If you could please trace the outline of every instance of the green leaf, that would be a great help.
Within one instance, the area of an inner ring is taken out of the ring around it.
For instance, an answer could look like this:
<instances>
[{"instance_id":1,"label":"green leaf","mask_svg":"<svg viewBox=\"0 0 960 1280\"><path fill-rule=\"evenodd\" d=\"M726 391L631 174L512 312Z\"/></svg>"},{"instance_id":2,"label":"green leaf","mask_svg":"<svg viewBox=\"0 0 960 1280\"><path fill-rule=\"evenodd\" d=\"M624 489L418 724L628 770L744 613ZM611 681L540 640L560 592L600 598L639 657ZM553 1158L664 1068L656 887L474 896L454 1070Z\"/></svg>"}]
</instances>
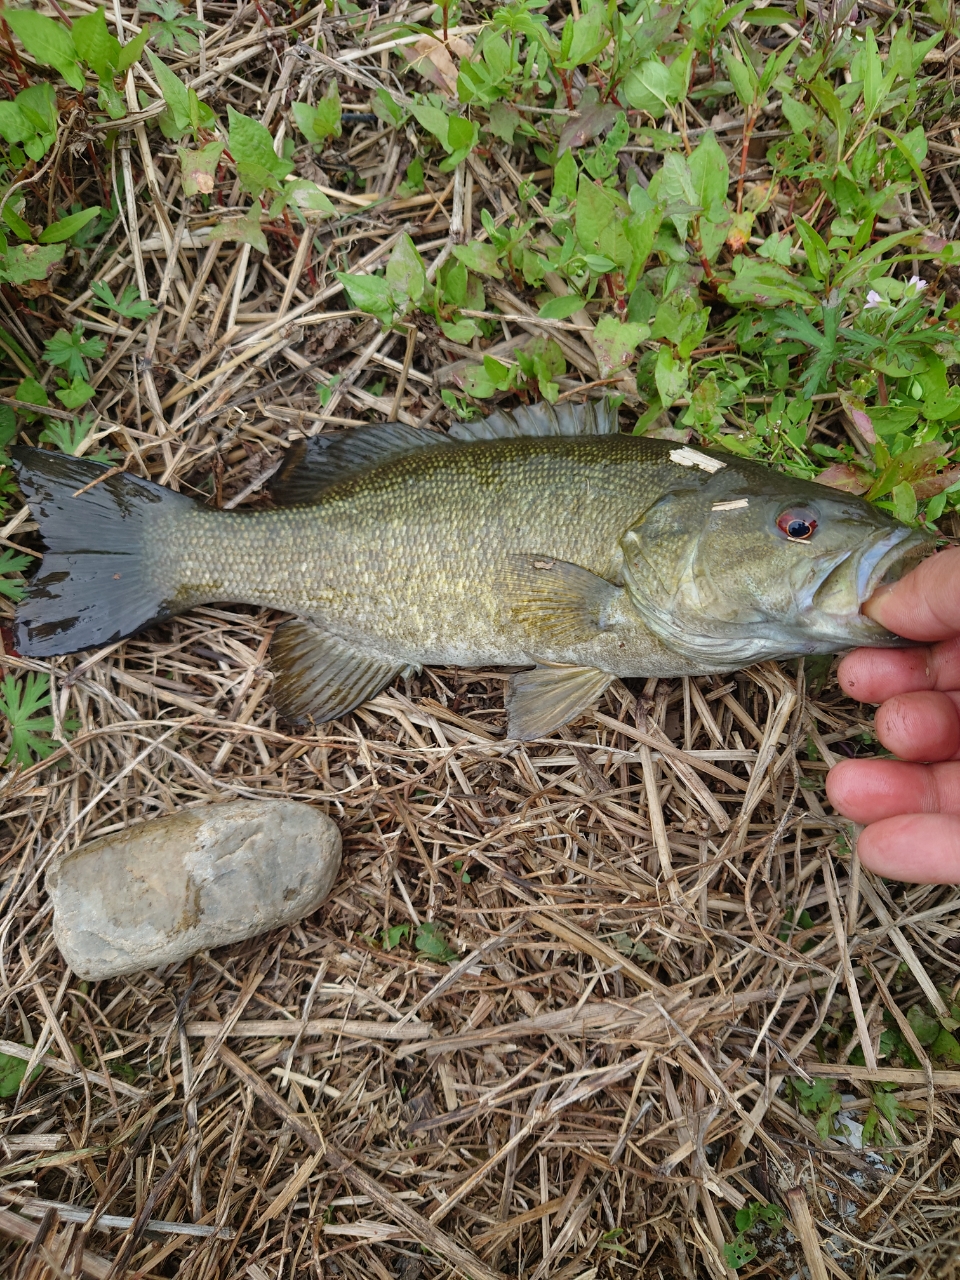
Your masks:
<instances>
[{"instance_id":1,"label":"green leaf","mask_svg":"<svg viewBox=\"0 0 960 1280\"><path fill-rule=\"evenodd\" d=\"M401 293L414 303L422 297L427 284L426 274L421 257L409 235L403 233L397 242L387 263L385 274L387 282L395 292Z\"/></svg>"},{"instance_id":2,"label":"green leaf","mask_svg":"<svg viewBox=\"0 0 960 1280\"><path fill-rule=\"evenodd\" d=\"M933 1044L941 1029L937 1019L925 1013L919 1005L914 1005L909 1010L907 1016L908 1021L919 1043L925 1047Z\"/></svg>"},{"instance_id":3,"label":"green leaf","mask_svg":"<svg viewBox=\"0 0 960 1280\"><path fill-rule=\"evenodd\" d=\"M35 379L31 377L26 377L19 383L14 394L14 398L24 403L35 405L39 407L45 407L49 405L49 400L45 388Z\"/></svg>"},{"instance_id":4,"label":"green leaf","mask_svg":"<svg viewBox=\"0 0 960 1280\"><path fill-rule=\"evenodd\" d=\"M447 942L440 926L431 922L423 922L418 927L415 942L416 949L437 962L450 964L457 960L457 952L452 949Z\"/></svg>"},{"instance_id":5,"label":"green leaf","mask_svg":"<svg viewBox=\"0 0 960 1280\"><path fill-rule=\"evenodd\" d=\"M0 1053L0 1099L15 1097L19 1091L29 1060L4 1053ZM35 1080L43 1068L38 1065L31 1074L31 1080ZM30 1049L33 1047L24 1045L24 1048Z\"/></svg>"},{"instance_id":6,"label":"green leaf","mask_svg":"<svg viewBox=\"0 0 960 1280\"><path fill-rule=\"evenodd\" d=\"M20 91L13 102L0 102L0 135L9 143L23 142L26 154L32 159L40 160L56 139L57 117L56 93L52 85L45 81Z\"/></svg>"},{"instance_id":7,"label":"green leaf","mask_svg":"<svg viewBox=\"0 0 960 1280\"><path fill-rule=\"evenodd\" d=\"M781 109L794 135L799 135L816 128L818 119L817 115L810 106L784 93L781 102Z\"/></svg>"},{"instance_id":8,"label":"green leaf","mask_svg":"<svg viewBox=\"0 0 960 1280\"><path fill-rule=\"evenodd\" d=\"M784 267L790 267L792 260L792 249L790 236L786 233L774 232L757 248L757 254L761 257L777 263Z\"/></svg>"},{"instance_id":9,"label":"green leaf","mask_svg":"<svg viewBox=\"0 0 960 1280\"><path fill-rule=\"evenodd\" d=\"M85 80L78 61L78 53L70 33L61 23L28 9L4 9L4 18L29 54L40 64L54 67L71 87L79 91L85 87Z\"/></svg>"},{"instance_id":10,"label":"green leaf","mask_svg":"<svg viewBox=\"0 0 960 1280\"><path fill-rule=\"evenodd\" d=\"M808 265L811 272L819 281L826 284L829 279L831 264L829 252L825 243L815 228L799 215L795 214L794 221L806 251Z\"/></svg>"},{"instance_id":11,"label":"green leaf","mask_svg":"<svg viewBox=\"0 0 960 1280\"><path fill-rule=\"evenodd\" d=\"M48 419L46 426L39 436L39 441L52 444L63 453L79 457L83 445L93 428L96 419L91 415L85 415L81 417L75 417L69 422Z\"/></svg>"},{"instance_id":12,"label":"green leaf","mask_svg":"<svg viewBox=\"0 0 960 1280\"><path fill-rule=\"evenodd\" d=\"M315 183L302 179L297 179L284 183L279 195L276 196L270 207L269 217L274 218L287 206L301 212L317 214L325 216L336 216L337 211L328 198Z\"/></svg>"},{"instance_id":13,"label":"green leaf","mask_svg":"<svg viewBox=\"0 0 960 1280\"><path fill-rule=\"evenodd\" d=\"M674 82L669 69L658 58L654 57L644 62L638 67L627 73L623 85L623 94L630 106L646 112L655 119L660 119L669 106L675 105L677 100L673 96Z\"/></svg>"},{"instance_id":14,"label":"green leaf","mask_svg":"<svg viewBox=\"0 0 960 1280\"><path fill-rule=\"evenodd\" d=\"M20 573L32 563L32 557L18 554L9 549L4 549L0 554L0 575L4 575L11 573ZM13 601L19 601L24 594L25 586L22 581L14 581L0 576L0 593Z\"/></svg>"},{"instance_id":15,"label":"green leaf","mask_svg":"<svg viewBox=\"0 0 960 1280\"><path fill-rule=\"evenodd\" d=\"M371 103L372 108L376 115L390 128L397 128L402 124L404 117L404 111L393 99L385 89L379 88L374 91Z\"/></svg>"},{"instance_id":16,"label":"green leaf","mask_svg":"<svg viewBox=\"0 0 960 1280\"><path fill-rule=\"evenodd\" d=\"M107 78L118 65L121 52L121 46L117 38L108 31L103 8L98 8L94 12L74 19L71 31L72 39L78 54L94 71L101 80Z\"/></svg>"},{"instance_id":17,"label":"green leaf","mask_svg":"<svg viewBox=\"0 0 960 1280\"><path fill-rule=\"evenodd\" d=\"M99 336L86 341L83 336L84 330L82 323L78 322L70 332L60 329L45 343L44 354L50 363L63 368L71 378L86 377L86 359L100 359L106 351L106 344Z\"/></svg>"},{"instance_id":18,"label":"green leaf","mask_svg":"<svg viewBox=\"0 0 960 1280\"><path fill-rule=\"evenodd\" d=\"M593 346L596 353L601 379L614 376L623 371L630 362L639 343L649 337L650 329L647 324L626 322L622 323L613 316L605 315L596 324L593 337Z\"/></svg>"},{"instance_id":19,"label":"green leaf","mask_svg":"<svg viewBox=\"0 0 960 1280\"><path fill-rule=\"evenodd\" d=\"M725 67L738 99L744 107L751 107L755 100L759 85L759 81L751 63L747 60L739 57L725 47L722 52Z\"/></svg>"},{"instance_id":20,"label":"green leaf","mask_svg":"<svg viewBox=\"0 0 960 1280\"><path fill-rule=\"evenodd\" d=\"M596 4L589 12L576 19L568 15L563 32L561 44L561 59L554 64L568 70L592 61L609 43L610 33L605 24L605 6Z\"/></svg>"},{"instance_id":21,"label":"green leaf","mask_svg":"<svg viewBox=\"0 0 960 1280\"><path fill-rule=\"evenodd\" d=\"M917 499L913 487L909 482L904 481L894 487L891 493L896 517L904 523L911 523L915 521L917 512Z\"/></svg>"},{"instance_id":22,"label":"green leaf","mask_svg":"<svg viewBox=\"0 0 960 1280\"><path fill-rule=\"evenodd\" d=\"M784 302L795 302L802 306L811 307L817 305L817 299L798 283L791 274L775 263L751 259L744 255L739 255L733 260L734 277L719 283L718 290L725 299L733 305L755 304L762 306L774 306Z\"/></svg>"},{"instance_id":23,"label":"green leaf","mask_svg":"<svg viewBox=\"0 0 960 1280\"><path fill-rule=\"evenodd\" d=\"M688 165L698 203L706 211L716 208L723 209L726 205L730 177L728 161L713 132L707 132L688 158Z\"/></svg>"},{"instance_id":24,"label":"green leaf","mask_svg":"<svg viewBox=\"0 0 960 1280\"><path fill-rule=\"evenodd\" d=\"M381 935L383 949L389 951L399 945L401 939L409 937L410 931L410 925L405 923L382 930Z\"/></svg>"},{"instance_id":25,"label":"green leaf","mask_svg":"<svg viewBox=\"0 0 960 1280\"><path fill-rule=\"evenodd\" d=\"M19 237L24 240L33 240L33 235L32 229L16 211L13 207L12 202L8 201L2 212L3 220L10 229Z\"/></svg>"},{"instance_id":26,"label":"green leaf","mask_svg":"<svg viewBox=\"0 0 960 1280\"><path fill-rule=\"evenodd\" d=\"M585 300L577 295L565 295L549 299L539 309L539 316L546 319L565 320L582 308Z\"/></svg>"},{"instance_id":27,"label":"green leaf","mask_svg":"<svg viewBox=\"0 0 960 1280\"><path fill-rule=\"evenodd\" d=\"M153 30L158 48L173 50L175 43L186 53L195 53L199 48L198 35L206 30L206 24L193 15L185 13L180 0L139 0L140 13L151 13L160 17L161 21Z\"/></svg>"},{"instance_id":28,"label":"green leaf","mask_svg":"<svg viewBox=\"0 0 960 1280\"><path fill-rule=\"evenodd\" d=\"M293 104L292 111L298 127L309 143L316 146L322 144L327 137L341 137L341 103L337 83L334 79L330 84L324 96L316 106L310 106L306 103L298 102Z\"/></svg>"},{"instance_id":29,"label":"green leaf","mask_svg":"<svg viewBox=\"0 0 960 1280\"><path fill-rule=\"evenodd\" d=\"M56 398L60 400L64 407L70 409L79 408L93 397L96 393L95 388L88 383L82 376L76 375L69 383L62 379L57 379L58 386L62 389L55 392Z\"/></svg>"},{"instance_id":30,"label":"green leaf","mask_svg":"<svg viewBox=\"0 0 960 1280\"><path fill-rule=\"evenodd\" d=\"M383 277L367 275L353 275L338 272L337 277L342 284L353 306L363 311L376 315L384 323L390 323L393 317L390 285Z\"/></svg>"},{"instance_id":31,"label":"green leaf","mask_svg":"<svg viewBox=\"0 0 960 1280\"><path fill-rule=\"evenodd\" d=\"M655 380L660 398L664 406L668 406L686 394L689 383L690 369L690 360L678 360L672 348L664 344L658 351L655 369Z\"/></svg>"},{"instance_id":32,"label":"green leaf","mask_svg":"<svg viewBox=\"0 0 960 1280\"><path fill-rule=\"evenodd\" d=\"M49 276L55 264L61 260L65 251L63 247L54 246L23 245L10 248L0 257L0 280L17 286L29 280L43 280Z\"/></svg>"},{"instance_id":33,"label":"green leaf","mask_svg":"<svg viewBox=\"0 0 960 1280\"><path fill-rule=\"evenodd\" d=\"M51 224L42 231L39 237L40 244L56 244L63 243L69 240L86 225L101 214L102 210L101 206L92 206Z\"/></svg>"},{"instance_id":34,"label":"green leaf","mask_svg":"<svg viewBox=\"0 0 960 1280\"><path fill-rule=\"evenodd\" d=\"M228 239L250 244L252 248L264 253L268 253L268 244L260 223L259 206L255 206L244 216L215 225L210 232L210 239Z\"/></svg>"},{"instance_id":35,"label":"green leaf","mask_svg":"<svg viewBox=\"0 0 960 1280\"><path fill-rule=\"evenodd\" d=\"M497 279L503 279L503 273L500 268L497 251L492 244L474 240L465 245L454 247L453 252L454 256L471 270L478 274L491 276Z\"/></svg>"},{"instance_id":36,"label":"green leaf","mask_svg":"<svg viewBox=\"0 0 960 1280\"><path fill-rule=\"evenodd\" d=\"M229 148L237 167L238 176L242 185L254 195L259 195L266 189L280 191L280 183L293 169L293 163L276 155L271 134L267 128L258 121L242 115L235 111L232 106L228 106L228 130Z\"/></svg>"},{"instance_id":37,"label":"green leaf","mask_svg":"<svg viewBox=\"0 0 960 1280\"><path fill-rule=\"evenodd\" d=\"M170 110L175 127L181 134L191 127L191 119L187 86L180 79L153 51L148 49L147 53L153 73L159 85L165 103Z\"/></svg>"},{"instance_id":38,"label":"green leaf","mask_svg":"<svg viewBox=\"0 0 960 1280\"><path fill-rule=\"evenodd\" d=\"M142 299L136 287L132 284L125 286L118 300L109 285L103 282L93 282L90 287L95 299L110 310L126 318L143 320L156 313L157 308L147 299Z\"/></svg>"},{"instance_id":39,"label":"green leaf","mask_svg":"<svg viewBox=\"0 0 960 1280\"><path fill-rule=\"evenodd\" d=\"M410 111L421 125L438 139L447 151L455 149L448 144L450 115L438 108L429 104L413 101L410 105Z\"/></svg>"},{"instance_id":40,"label":"green leaf","mask_svg":"<svg viewBox=\"0 0 960 1280\"><path fill-rule=\"evenodd\" d=\"M624 220L630 211L629 206L620 195L608 188L598 186L585 174L580 177L575 218L575 226L577 237L586 252L592 251L610 260L613 264L624 267L628 266L633 258L633 251L624 230Z\"/></svg>"},{"instance_id":41,"label":"green leaf","mask_svg":"<svg viewBox=\"0 0 960 1280\"><path fill-rule=\"evenodd\" d=\"M181 182L184 195L189 196L212 193L215 185L215 173L225 146L222 142L212 141L197 149L179 147L178 151L181 167Z\"/></svg>"},{"instance_id":42,"label":"green leaf","mask_svg":"<svg viewBox=\"0 0 960 1280\"><path fill-rule=\"evenodd\" d=\"M139 33L125 45L121 47L120 53L115 65L118 74L123 74L140 59L146 43L153 34L153 27L149 24L145 24Z\"/></svg>"},{"instance_id":43,"label":"green leaf","mask_svg":"<svg viewBox=\"0 0 960 1280\"><path fill-rule=\"evenodd\" d=\"M6 719L11 733L11 745L4 763L9 764L14 758L27 767L35 758L43 759L54 751L58 745L48 737L55 727L52 715L37 713L50 706L49 679L48 675L29 672L23 682L8 674L0 684L0 711Z\"/></svg>"}]
</instances>

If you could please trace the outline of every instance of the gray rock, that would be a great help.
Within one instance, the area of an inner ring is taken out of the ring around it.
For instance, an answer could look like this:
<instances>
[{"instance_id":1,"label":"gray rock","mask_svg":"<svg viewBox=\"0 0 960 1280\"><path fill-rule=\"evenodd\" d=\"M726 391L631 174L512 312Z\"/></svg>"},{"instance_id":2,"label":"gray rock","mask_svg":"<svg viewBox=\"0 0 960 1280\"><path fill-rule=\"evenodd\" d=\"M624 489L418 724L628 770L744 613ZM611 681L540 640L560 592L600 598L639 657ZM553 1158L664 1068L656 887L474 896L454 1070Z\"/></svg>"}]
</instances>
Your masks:
<instances>
[{"instance_id":1,"label":"gray rock","mask_svg":"<svg viewBox=\"0 0 960 1280\"><path fill-rule=\"evenodd\" d=\"M181 811L98 839L61 856L47 872L46 887L54 905L54 934L61 953L78 977L96 980L178 962L199 951L239 941L311 914L330 892L341 862L341 839L336 825L316 809L295 801L240 800Z\"/></svg>"}]
</instances>

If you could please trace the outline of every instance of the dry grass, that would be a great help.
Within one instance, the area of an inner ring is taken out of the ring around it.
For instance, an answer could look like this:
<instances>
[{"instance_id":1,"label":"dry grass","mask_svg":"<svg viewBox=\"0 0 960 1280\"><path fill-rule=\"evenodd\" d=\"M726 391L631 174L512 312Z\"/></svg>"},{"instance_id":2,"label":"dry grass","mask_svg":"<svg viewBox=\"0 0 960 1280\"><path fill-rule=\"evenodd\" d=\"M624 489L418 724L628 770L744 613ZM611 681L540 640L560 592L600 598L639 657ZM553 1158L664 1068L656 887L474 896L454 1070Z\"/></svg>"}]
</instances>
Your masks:
<instances>
[{"instance_id":1,"label":"dry grass","mask_svg":"<svg viewBox=\"0 0 960 1280\"><path fill-rule=\"evenodd\" d=\"M792 1226L752 1236L761 1252L739 1275L883 1277L951 1276L960 1241L960 1071L935 1070L918 1043L919 1071L876 1065L885 1015L911 1037L904 1011L917 1004L938 1009L959 984L956 889L886 885L860 870L838 821L821 807L823 775L835 752L862 749L863 709L770 663L736 677L614 685L598 710L540 744L503 744L502 674L437 670L390 689L343 722L306 734L287 733L270 706L269 641L278 616L227 606L199 611L99 654L48 663L5 657L6 670L51 672L58 716L79 719L79 731L46 763L5 779L0 964L3 1050L45 1068L2 1106L1 1267L19 1280L76 1275L122 1278L446 1277L725 1277L735 1212L749 1202L782 1204ZM131 325L102 366L99 427L140 472L221 503L260 501L258 486L288 440L320 426L383 417L447 420L435 387L466 352L422 329L414 346L348 310L331 269L376 261L405 226L434 260L476 224L482 204L508 216L517 199L505 161L496 176L479 160L460 183L428 170L429 198L390 201L371 213L348 195L315 242L272 236L270 259L200 238L201 211L176 215L174 149L123 125L121 159L141 187L140 222L100 260L116 292L142 272L166 302L158 324ZM65 970L52 939L42 873L59 849L178 808L239 796L292 797L330 812L344 832L344 871L326 907L298 925L171 969L89 986ZM203 55L218 96L270 119L302 77L337 71L346 108L363 112L381 55L337 64L358 38L341 20L323 21L324 57L265 28L265 6L204 6L214 33ZM849 1114L863 1121L882 1082L912 1111L872 1154L822 1135L781 1086L824 1076L839 1080ZM331 170L352 164L390 193L404 140L361 118L322 159ZM438 964L412 945L421 923L438 923L458 958ZM312 385L342 375L322 412ZM31 542L25 511L0 533ZM383 931L410 926L388 951ZM73 314L87 298L74 280Z\"/></svg>"}]
</instances>

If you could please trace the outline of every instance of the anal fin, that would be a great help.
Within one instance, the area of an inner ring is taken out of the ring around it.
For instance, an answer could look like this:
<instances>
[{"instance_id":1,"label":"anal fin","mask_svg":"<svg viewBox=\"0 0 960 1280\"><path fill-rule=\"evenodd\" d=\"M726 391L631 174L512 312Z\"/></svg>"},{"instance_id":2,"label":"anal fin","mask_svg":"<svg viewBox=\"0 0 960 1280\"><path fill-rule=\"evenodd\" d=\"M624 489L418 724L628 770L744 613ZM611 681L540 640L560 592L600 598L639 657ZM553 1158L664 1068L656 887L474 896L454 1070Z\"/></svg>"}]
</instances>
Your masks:
<instances>
[{"instance_id":1,"label":"anal fin","mask_svg":"<svg viewBox=\"0 0 960 1280\"><path fill-rule=\"evenodd\" d=\"M614 679L612 675L591 667L540 665L517 673L511 677L506 698L508 717L507 737L523 741L543 737L572 720L595 702Z\"/></svg>"},{"instance_id":2,"label":"anal fin","mask_svg":"<svg viewBox=\"0 0 960 1280\"><path fill-rule=\"evenodd\" d=\"M273 690L273 701L280 715L293 722L303 723L310 720L320 723L339 718L374 696L397 675L406 669L406 664L367 654L325 631L320 625L306 618L296 618L277 627L273 640L271 658L276 674Z\"/></svg>"}]
</instances>

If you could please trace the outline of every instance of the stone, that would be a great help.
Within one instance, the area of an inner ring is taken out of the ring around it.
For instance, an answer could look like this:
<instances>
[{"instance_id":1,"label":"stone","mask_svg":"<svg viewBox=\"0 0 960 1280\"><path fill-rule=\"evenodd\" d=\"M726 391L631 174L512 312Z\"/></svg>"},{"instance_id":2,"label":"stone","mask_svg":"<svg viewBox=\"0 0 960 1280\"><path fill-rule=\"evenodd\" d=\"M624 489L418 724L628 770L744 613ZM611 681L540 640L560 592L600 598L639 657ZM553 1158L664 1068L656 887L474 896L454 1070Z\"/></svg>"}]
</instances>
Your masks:
<instances>
[{"instance_id":1,"label":"stone","mask_svg":"<svg viewBox=\"0 0 960 1280\"><path fill-rule=\"evenodd\" d=\"M341 837L335 824L317 809L296 801L246 799L188 809L109 834L62 855L47 872L46 887L54 905L54 936L65 961L81 979L98 980L182 961L200 951L244 940L312 913L330 892L341 864Z\"/></svg>"}]
</instances>

